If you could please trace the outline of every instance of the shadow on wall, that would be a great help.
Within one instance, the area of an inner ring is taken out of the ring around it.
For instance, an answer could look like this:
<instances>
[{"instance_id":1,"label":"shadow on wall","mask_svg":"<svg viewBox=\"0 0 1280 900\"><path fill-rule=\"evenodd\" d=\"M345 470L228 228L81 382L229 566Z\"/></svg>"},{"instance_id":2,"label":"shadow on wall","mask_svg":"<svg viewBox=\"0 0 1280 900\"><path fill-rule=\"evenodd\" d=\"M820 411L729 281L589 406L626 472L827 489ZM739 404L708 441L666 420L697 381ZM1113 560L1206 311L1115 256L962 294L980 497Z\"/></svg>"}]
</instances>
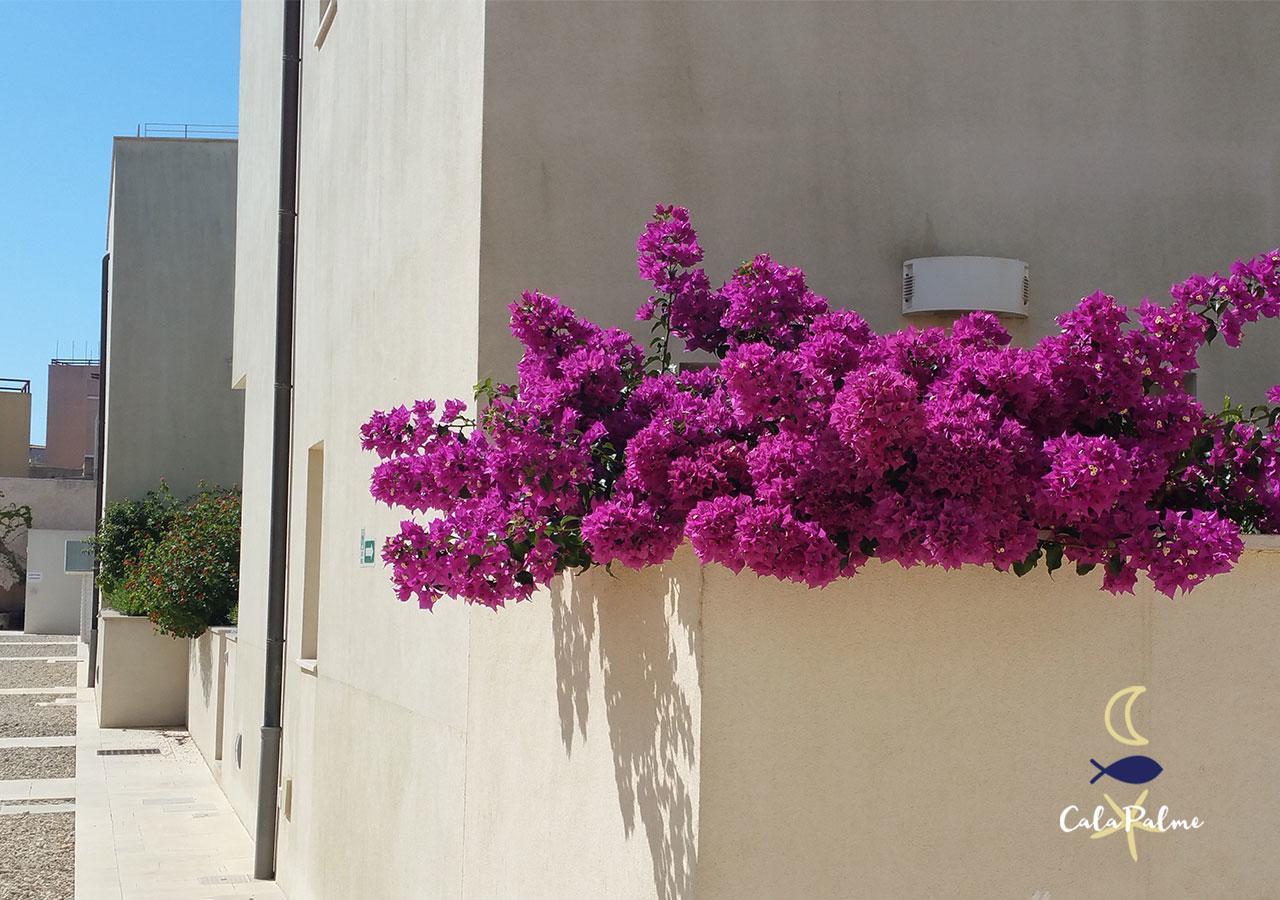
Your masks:
<instances>
[{"instance_id":1,"label":"shadow on wall","mask_svg":"<svg viewBox=\"0 0 1280 900\"><path fill-rule=\"evenodd\" d=\"M586 742L593 646L598 653L620 810L627 838L635 832L638 818L650 847L656 896L666 899L692 896L697 856L696 781L700 713L698 629L701 571L677 557L671 564L642 573L624 571L618 578L600 570L556 581L552 594L558 701L562 737L567 754L572 752L575 726Z\"/></svg>"},{"instance_id":2,"label":"shadow on wall","mask_svg":"<svg viewBox=\"0 0 1280 900\"><path fill-rule=\"evenodd\" d=\"M212 679L214 662L213 655L213 640L209 638L193 640L197 650L199 672L202 694L205 706L209 705L213 689Z\"/></svg>"}]
</instances>

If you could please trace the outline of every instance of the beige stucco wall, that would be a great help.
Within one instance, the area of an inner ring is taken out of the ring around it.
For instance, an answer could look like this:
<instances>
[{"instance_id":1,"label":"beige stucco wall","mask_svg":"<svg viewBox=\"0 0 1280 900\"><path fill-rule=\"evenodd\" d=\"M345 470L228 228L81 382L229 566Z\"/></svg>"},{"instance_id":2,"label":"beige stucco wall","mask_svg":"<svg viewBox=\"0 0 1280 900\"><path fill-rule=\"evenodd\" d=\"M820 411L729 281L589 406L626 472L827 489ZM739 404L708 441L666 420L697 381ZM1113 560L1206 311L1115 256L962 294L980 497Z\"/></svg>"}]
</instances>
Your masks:
<instances>
[{"instance_id":1,"label":"beige stucco wall","mask_svg":"<svg viewBox=\"0 0 1280 900\"><path fill-rule=\"evenodd\" d=\"M1107 752L1099 721L1108 693L1147 674L1143 660L1188 655L1190 671L1207 671L1245 640L1259 678L1243 677L1243 715L1223 725L1244 759L1273 663L1256 642L1271 625L1262 556L1184 602L1101 598L1091 582L874 569L861 579L816 594L697 567L686 552L664 570L589 574L499 615L444 602L432 615L395 601L382 568L357 565L360 532L381 542L401 516L372 504L356 431L371 410L422 397L467 396L477 375L511 367L505 305L525 286L558 292L600 321L625 325L644 293L634 274L631 244L653 202L673 199L693 206L716 274L762 248L809 269L814 285L884 328L898 327L900 261L924 253L1015 255L1031 262L1038 306L1021 339L1047 332L1053 314L1099 284L1128 297L1163 291L1176 276L1274 243L1274 124L1237 97L1276 89L1260 77L1271 52L1256 23L1277 16L1267 7L1067 7L879 5L470 5L344 1L322 48L313 46L318 3L305 6L289 602L278 878L289 897L691 896L841 896L850 883L890 895L937 892L938 873L954 869L971 885L985 862L990 895L1102 891L1090 871L1154 893L1167 883L1116 845L1052 833L1062 803L1087 800L1088 755ZM280 26L277 4L243 3L234 381L245 389L244 514L240 630L224 721L222 783L242 819L253 825L263 675L278 157ZM1137 719L1159 745L1176 808L1200 809L1203 796L1186 787L1200 717L1173 697L1210 698L1170 668L1153 668ZM308 453L324 450L317 664L299 667ZM1213 861L1262 846L1232 830L1153 838L1187 851L1170 869L1197 884ZM1222 366L1200 380L1207 397L1234 379L1248 392L1267 384L1256 340L1243 378ZM1009 826L974 811L999 786L993 805L1031 835L1014 859ZM927 817L917 842L903 808ZM1188 723L1175 747L1165 717ZM1010 773L997 786L991 760Z\"/></svg>"},{"instance_id":2,"label":"beige stucco wall","mask_svg":"<svg viewBox=\"0 0 1280 900\"><path fill-rule=\"evenodd\" d=\"M237 648L234 628L216 627L207 630L201 636L188 640L189 654L186 724L192 740L216 776L221 774L228 673L234 664L231 660Z\"/></svg>"},{"instance_id":3,"label":"beige stucco wall","mask_svg":"<svg viewBox=\"0 0 1280 900\"><path fill-rule=\"evenodd\" d=\"M159 634L145 616L127 616L110 609L103 609L99 618L97 664L98 668L95 699L99 725L104 728L127 728L183 726L186 722L188 693L189 640Z\"/></svg>"},{"instance_id":4,"label":"beige stucco wall","mask_svg":"<svg viewBox=\"0 0 1280 900\"><path fill-rule=\"evenodd\" d=\"M4 494L4 502L29 505L32 509L33 527L45 529L93 530L95 485L91 480L69 479L0 477L0 494Z\"/></svg>"},{"instance_id":5,"label":"beige stucco wall","mask_svg":"<svg viewBox=\"0 0 1280 900\"><path fill-rule=\"evenodd\" d=\"M279 881L291 896L380 896L390 886L421 885L434 896L454 896L461 882L465 690L469 624L466 615L424 616L386 599L382 569L357 565L361 529L379 539L396 527L398 516L374 505L366 490L367 462L355 436L370 410L422 393L466 394L475 382L483 11L479 5L444 3L343 3L323 49L313 46L319 4L306 4L300 177L293 457L296 484L305 485L309 449L323 442L326 472L337 473L324 484L322 600L316 677L297 669L305 491L295 490L283 774L292 788L290 816L280 818ZM244 514L239 642L234 669L235 709L225 714L224 743L242 737L242 762L237 768L224 754L222 782L239 815L253 827L262 704L276 255L280 46L279 5L243 4L235 376L245 394ZM375 822L414 850L388 857L395 843L363 842L335 822ZM413 756L432 759L429 767L412 765Z\"/></svg>"},{"instance_id":6,"label":"beige stucco wall","mask_svg":"<svg viewBox=\"0 0 1280 900\"><path fill-rule=\"evenodd\" d=\"M818 592L697 564L686 548L666 567L571 577L503 614L444 606L431 615L397 607L440 628L469 619L469 674L453 687L465 693L465 809L446 803L456 760L434 736L436 716L398 704L385 705L335 679L341 660L291 680L294 740L283 886L294 897L345 897L369 884L377 896L821 897L870 896L1173 896L1268 895L1280 878L1270 847L1280 795L1271 778L1280 702L1272 688L1280 671L1269 637L1280 625L1274 587L1280 577L1280 542L1255 541L1235 571L1176 601L1154 595L1144 582L1136 597L1113 598L1098 591L1098 577L1038 571L1024 580L975 567L952 573L874 564L856 578ZM1092 756L1107 764L1136 751L1151 754L1166 770L1149 788L1151 806L1206 823L1194 832L1137 835L1138 863L1129 858L1123 835L1100 841L1060 831L1059 818L1069 804L1091 811L1105 792L1127 804L1143 789L1110 781L1090 786ZM1134 727L1151 741L1144 749L1121 746L1106 734L1102 713L1110 695L1134 683L1149 688L1134 707ZM454 882L458 858L421 851L424 833L453 832L461 843L461 880ZM376 814L376 832L360 828Z\"/></svg>"},{"instance_id":7,"label":"beige stucco wall","mask_svg":"<svg viewBox=\"0 0 1280 900\"><path fill-rule=\"evenodd\" d=\"M232 380L243 401L241 589L237 654L225 673L230 703L224 711L224 750L221 785L240 818L252 832L254 825L264 674L272 394L279 157L281 12L277 3L248 2L241 4L240 112L237 173L234 321ZM238 738L241 753L233 752Z\"/></svg>"},{"instance_id":8,"label":"beige stucco wall","mask_svg":"<svg viewBox=\"0 0 1280 900\"><path fill-rule=\"evenodd\" d=\"M92 534L92 530L66 530L32 529L27 535L27 577L24 612L24 630L30 633L73 635L79 634L82 589L85 581L92 577L86 573L66 573L66 542L72 540L87 540Z\"/></svg>"},{"instance_id":9,"label":"beige stucco wall","mask_svg":"<svg viewBox=\"0 0 1280 900\"><path fill-rule=\"evenodd\" d=\"M1053 331L1052 317L1099 287L1135 304L1144 295L1165 300L1171 281L1280 244L1280 209L1275 190L1280 121L1257 112L1280 105L1280 81L1269 77L1280 7L1274 4L874 3L495 3L486 8L483 225L481 271L481 374L509 375L518 350L506 327L506 304L533 286L561 296L598 321L637 328L631 315L648 292L634 272L634 240L656 202L685 203L702 235L710 275L718 284L741 260L763 250L807 271L812 285L837 305L856 308L879 330L901 328L901 263L917 256L966 254L1020 258L1030 264L1034 298L1031 319L1013 328L1022 341ZM1198 382L1201 397L1216 409L1225 391L1260 403L1266 387L1279 381L1280 323L1269 323L1239 352L1214 347Z\"/></svg>"},{"instance_id":10,"label":"beige stucco wall","mask_svg":"<svg viewBox=\"0 0 1280 900\"><path fill-rule=\"evenodd\" d=\"M0 477L25 477L29 470L30 436L30 422L32 395L28 392L0 390Z\"/></svg>"},{"instance_id":11,"label":"beige stucco wall","mask_svg":"<svg viewBox=\"0 0 1280 900\"><path fill-rule=\"evenodd\" d=\"M1280 541L1269 551L1247 551L1237 570L1176 601L1153 595L1144 581L1136 597L1115 598L1096 590L1100 576L1037 572L1023 580L979 568L953 573L875 565L851 581L817 592L707 568L702 607L702 800L697 895L845 897L851 884L864 896L1073 897L1271 896L1280 882L1280 860L1268 849L1279 825L1280 789L1272 777L1280 699L1274 689L1280 666L1271 638L1280 624L1275 588L1280 577ZM1091 813L1105 792L1128 804L1144 789L1106 779L1091 787L1091 756L1106 764L1133 753L1148 753L1166 769L1149 787L1149 808L1167 804L1175 817L1199 816L1206 824L1194 832L1137 835L1138 863L1129 858L1122 834L1099 840L1058 827L1063 807L1076 804ZM1149 688L1134 706L1134 724L1150 745L1126 748L1109 737L1102 722L1105 704L1115 692L1131 684Z\"/></svg>"},{"instance_id":12,"label":"beige stucco wall","mask_svg":"<svg viewBox=\"0 0 1280 900\"><path fill-rule=\"evenodd\" d=\"M201 480L230 487L240 481L243 412L242 397L231 389L231 364L235 231L236 145L234 141L119 138L114 141L108 239L110 251L106 439L103 473L105 501L140 497L164 478L179 497L191 493Z\"/></svg>"}]
</instances>

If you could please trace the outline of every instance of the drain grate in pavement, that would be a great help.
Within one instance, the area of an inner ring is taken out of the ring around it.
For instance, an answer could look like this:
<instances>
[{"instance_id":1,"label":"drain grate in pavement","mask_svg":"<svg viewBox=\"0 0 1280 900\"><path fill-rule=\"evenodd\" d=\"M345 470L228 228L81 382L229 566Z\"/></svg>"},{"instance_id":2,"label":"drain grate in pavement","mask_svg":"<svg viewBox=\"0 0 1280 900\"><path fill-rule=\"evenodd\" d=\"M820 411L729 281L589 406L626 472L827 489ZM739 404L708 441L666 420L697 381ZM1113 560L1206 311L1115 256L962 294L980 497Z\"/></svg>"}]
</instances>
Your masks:
<instances>
[{"instance_id":1,"label":"drain grate in pavement","mask_svg":"<svg viewBox=\"0 0 1280 900\"><path fill-rule=\"evenodd\" d=\"M239 874L234 875L222 874L217 875L203 876L198 879L198 883L202 885L235 884L250 883L252 880L250 876Z\"/></svg>"},{"instance_id":2,"label":"drain grate in pavement","mask_svg":"<svg viewBox=\"0 0 1280 900\"><path fill-rule=\"evenodd\" d=\"M100 749L96 751L97 755L106 756L156 755L160 753L159 749L153 748L125 748L123 749Z\"/></svg>"}]
</instances>

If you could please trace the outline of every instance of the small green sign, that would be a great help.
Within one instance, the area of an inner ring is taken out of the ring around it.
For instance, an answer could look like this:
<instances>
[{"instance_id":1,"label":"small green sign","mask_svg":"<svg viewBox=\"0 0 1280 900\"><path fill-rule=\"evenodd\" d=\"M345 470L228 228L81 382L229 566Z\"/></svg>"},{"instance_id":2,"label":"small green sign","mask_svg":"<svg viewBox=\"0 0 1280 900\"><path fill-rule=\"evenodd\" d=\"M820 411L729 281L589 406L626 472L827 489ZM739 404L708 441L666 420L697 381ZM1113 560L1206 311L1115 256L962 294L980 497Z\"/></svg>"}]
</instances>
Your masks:
<instances>
[{"instance_id":1,"label":"small green sign","mask_svg":"<svg viewBox=\"0 0 1280 900\"><path fill-rule=\"evenodd\" d=\"M360 535L360 566L372 566L376 558L376 543L375 539L366 537L366 531L362 527Z\"/></svg>"}]
</instances>

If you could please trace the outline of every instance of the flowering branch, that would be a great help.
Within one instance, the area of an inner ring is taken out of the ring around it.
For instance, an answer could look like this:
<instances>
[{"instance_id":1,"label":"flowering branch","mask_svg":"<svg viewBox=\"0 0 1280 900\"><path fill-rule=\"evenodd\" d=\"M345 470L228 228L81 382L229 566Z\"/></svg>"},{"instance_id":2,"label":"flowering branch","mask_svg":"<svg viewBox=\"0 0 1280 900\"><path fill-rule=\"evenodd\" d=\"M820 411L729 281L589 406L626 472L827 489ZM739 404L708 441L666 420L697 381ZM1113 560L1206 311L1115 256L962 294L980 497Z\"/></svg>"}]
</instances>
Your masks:
<instances>
[{"instance_id":1,"label":"flowering branch","mask_svg":"<svg viewBox=\"0 0 1280 900\"><path fill-rule=\"evenodd\" d=\"M383 549L399 594L429 608L443 595L493 607L528 597L560 571L616 562L636 568L667 561L685 539L702 560L820 587L877 557L907 566L986 564L1023 575L1042 562L1051 572L1070 563L1082 574L1102 564L1106 591L1131 592L1141 571L1169 596L1231 568L1242 550L1241 531L1280 531L1280 391L1272 389L1266 406L1207 414L1185 387L1199 348L1219 335L1236 347L1246 323L1280 314L1280 250L1232 265L1229 276L1194 276L1173 287L1169 306L1142 301L1134 316L1107 294L1095 293L1057 320L1061 330L1030 348L1015 348L995 316L974 312L943 328L875 334L855 312L834 309L808 287L804 273L759 254L713 290L687 209L661 205L637 242L637 269L654 290L636 317L654 324L648 354L624 332L587 323L556 299L531 291L512 306L512 331L525 347L516 385L478 385L479 416L467 417L460 401L447 401L438 417L432 400L374 414L362 430L363 446L380 456L370 488L377 499L412 513L439 513L424 524L408 518ZM677 372L671 339L719 358L719 367Z\"/></svg>"}]
</instances>

